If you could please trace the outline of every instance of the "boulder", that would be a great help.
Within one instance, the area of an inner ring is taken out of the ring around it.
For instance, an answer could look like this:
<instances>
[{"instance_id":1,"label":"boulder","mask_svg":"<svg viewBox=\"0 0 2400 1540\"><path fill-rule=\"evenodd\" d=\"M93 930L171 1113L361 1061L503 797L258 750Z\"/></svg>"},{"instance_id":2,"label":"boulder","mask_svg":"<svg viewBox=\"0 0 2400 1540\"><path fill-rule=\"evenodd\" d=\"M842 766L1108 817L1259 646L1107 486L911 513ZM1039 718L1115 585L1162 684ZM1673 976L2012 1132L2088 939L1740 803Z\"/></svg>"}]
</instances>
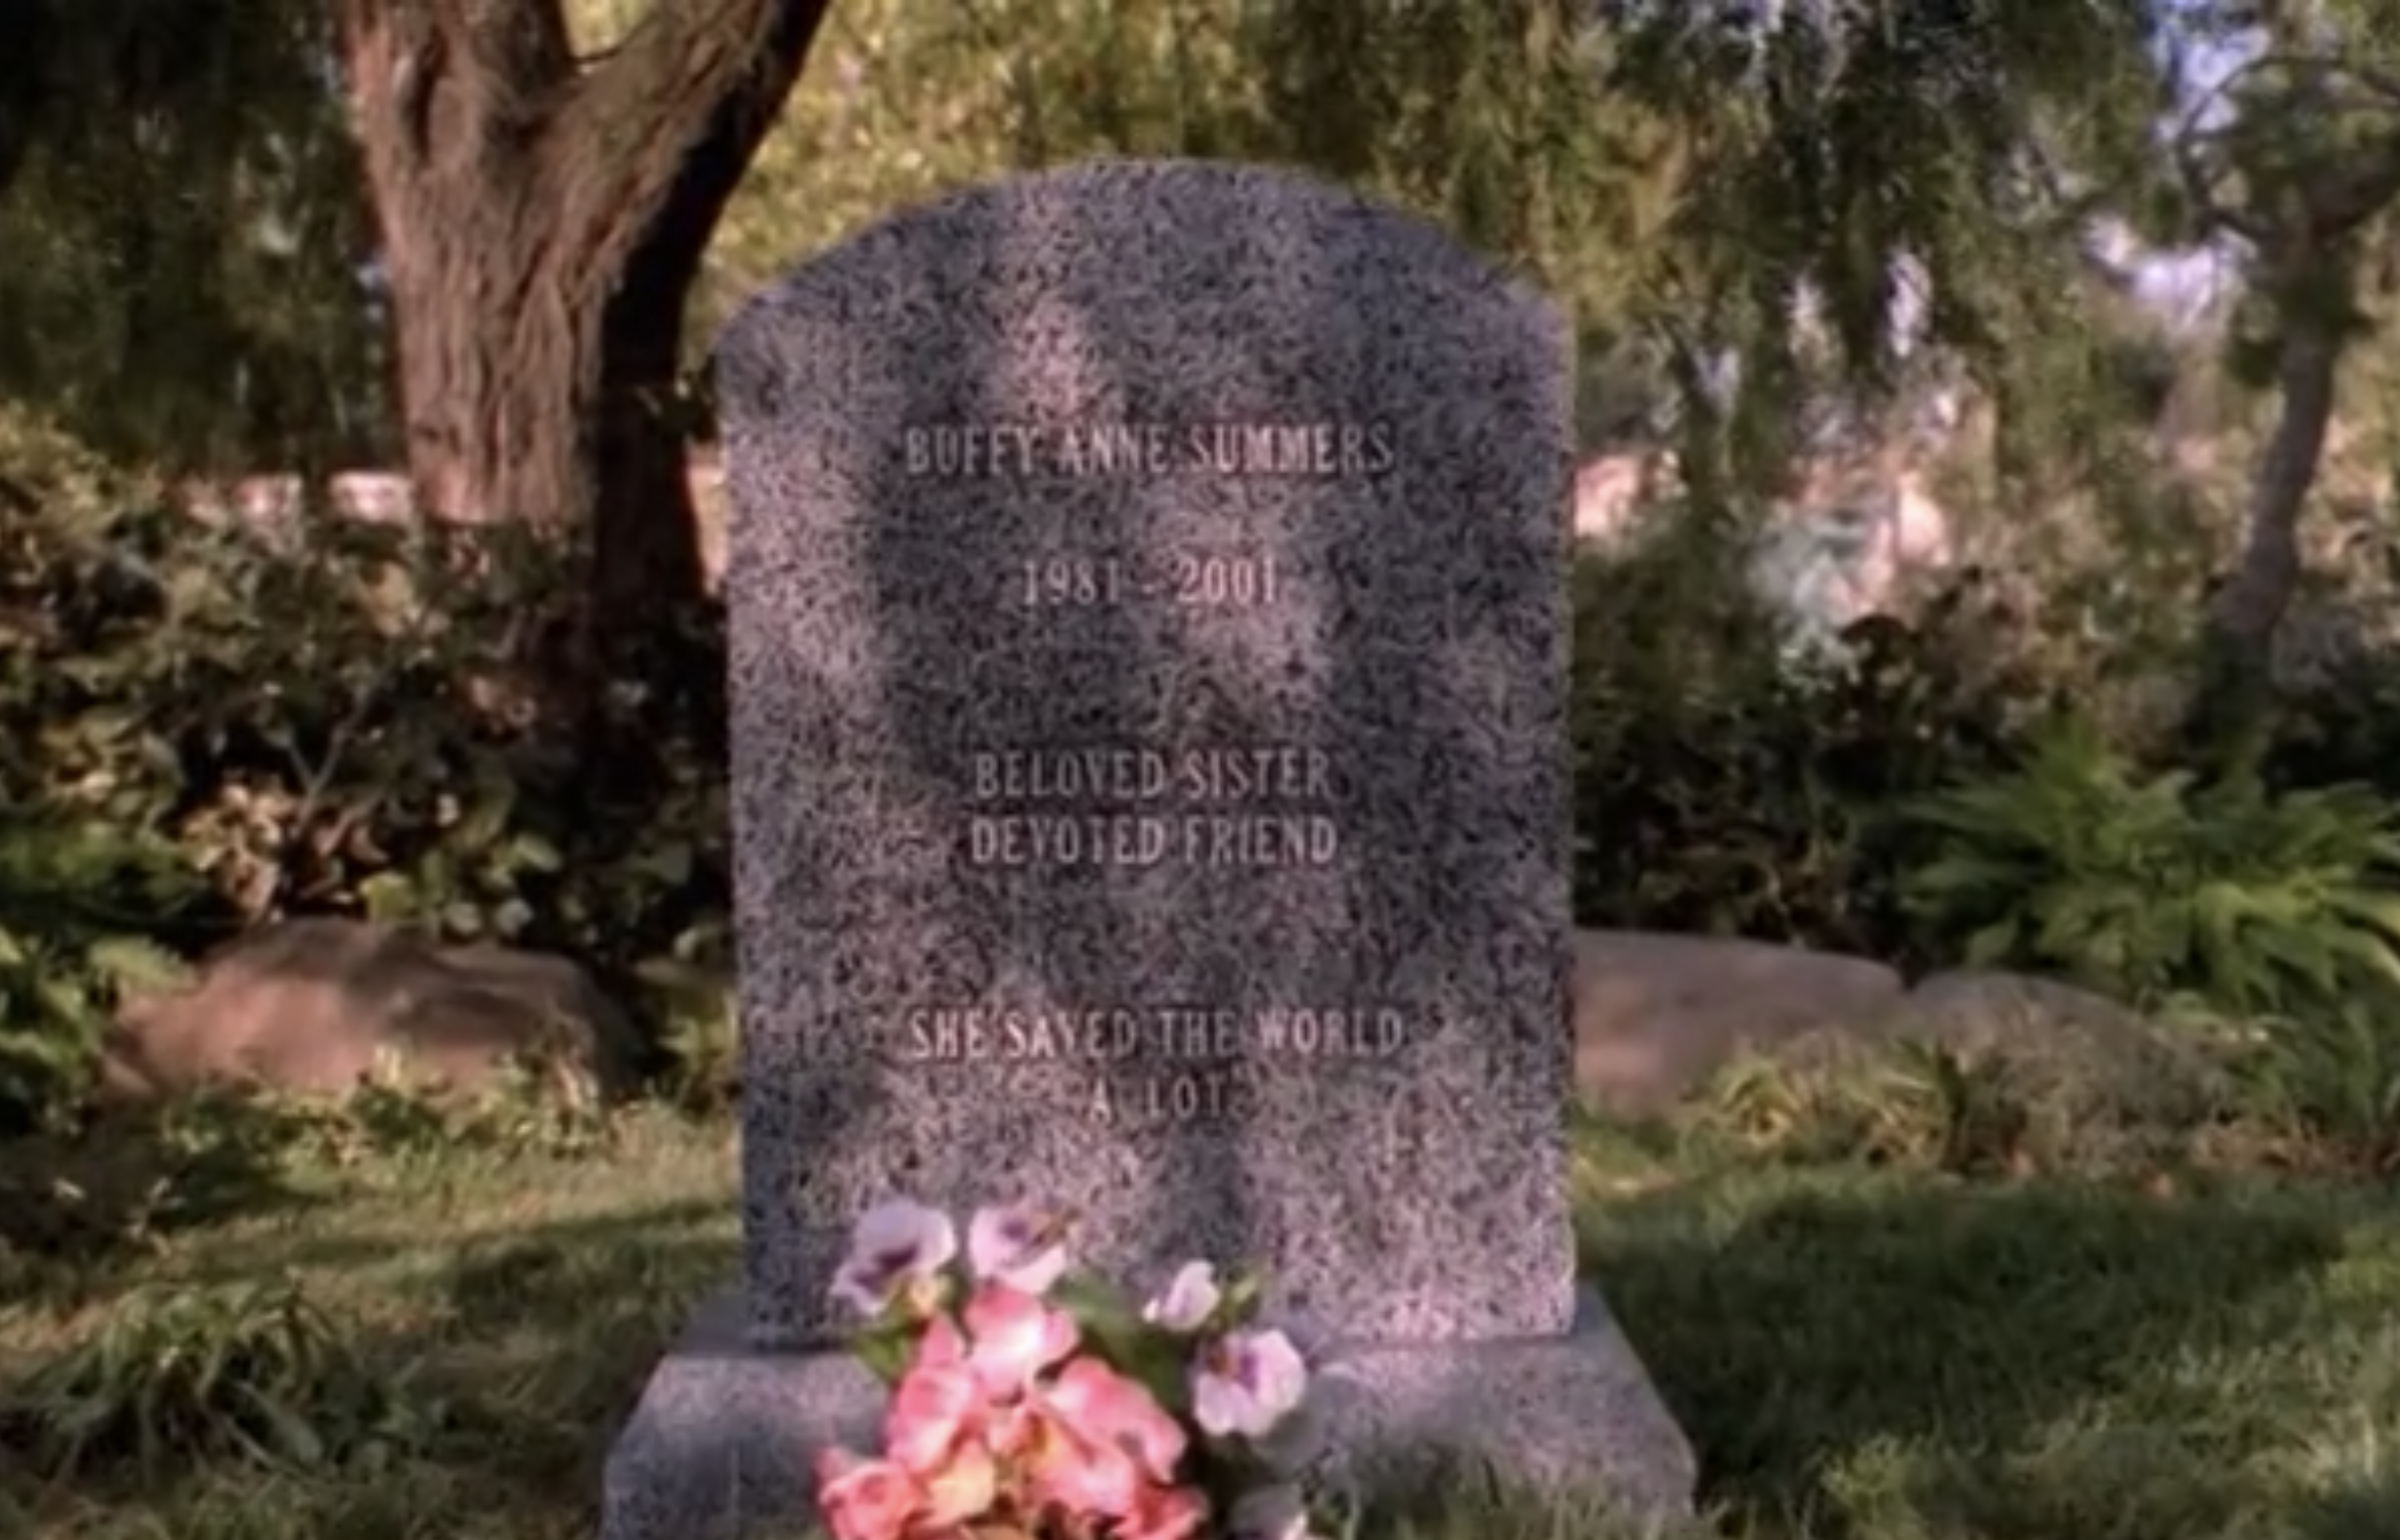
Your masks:
<instances>
[{"instance_id":1,"label":"boulder","mask_svg":"<svg viewBox=\"0 0 2400 1540\"><path fill-rule=\"evenodd\" d=\"M1746 1049L1766 1049L1789 1038L1825 1029L1876 1031L1904 996L1904 984L1895 970L1873 961L1747 941L1647 933L1584 931L1576 934L1572 1001L1577 1087L1586 1100L1607 1111L1640 1116L1660 1111L1702 1085L1717 1070Z\"/></svg>"},{"instance_id":2,"label":"boulder","mask_svg":"<svg viewBox=\"0 0 2400 1540\"><path fill-rule=\"evenodd\" d=\"M2123 1040L2147 1040L2153 1033L2144 1015L2112 999L2057 980L1991 969L1965 969L1928 975L1909 991L1903 1016L1912 1036L1963 1046L2002 1042L2033 1030L2066 1029Z\"/></svg>"},{"instance_id":3,"label":"boulder","mask_svg":"<svg viewBox=\"0 0 2400 1540\"><path fill-rule=\"evenodd\" d=\"M564 958L489 945L444 945L403 928L333 918L275 923L240 938L204 961L186 988L127 1001L106 1045L102 1090L111 1101L143 1101L212 1082L241 1082L297 1093L339 1093L354 1087L386 1054L398 1054L409 1073L472 1090L523 1055L581 1071L606 1095L630 1085L638 1042L627 1016L578 965Z\"/></svg>"},{"instance_id":4,"label":"boulder","mask_svg":"<svg viewBox=\"0 0 2400 1540\"><path fill-rule=\"evenodd\" d=\"M1833 1029L1798 1037L1770 1052L1780 1068L1832 1087L1856 1073L1900 1067L1921 1078L1924 1062L1892 1057L1894 1043L1939 1053L1976 1088L1973 1099L1986 1113L2018 1119L2011 1143L2036 1167L2083 1171L2153 1171L2185 1151L2234 1103L2233 1085L2224 1063L2194 1023L2153 1019L2119 1002L2058 981L1999 971L1944 972L1925 979L1869 1034Z\"/></svg>"},{"instance_id":5,"label":"boulder","mask_svg":"<svg viewBox=\"0 0 2400 1540\"><path fill-rule=\"evenodd\" d=\"M1894 1032L1970 1057L2003 1058L2037 1099L2082 1118L2180 1127L2204 1121L2226 1103L2232 1093L2224 1065L2197 1029L2152 1018L2116 1001L2058 981L1995 970L1964 970L1928 976L1911 991L1893 1021Z\"/></svg>"}]
</instances>

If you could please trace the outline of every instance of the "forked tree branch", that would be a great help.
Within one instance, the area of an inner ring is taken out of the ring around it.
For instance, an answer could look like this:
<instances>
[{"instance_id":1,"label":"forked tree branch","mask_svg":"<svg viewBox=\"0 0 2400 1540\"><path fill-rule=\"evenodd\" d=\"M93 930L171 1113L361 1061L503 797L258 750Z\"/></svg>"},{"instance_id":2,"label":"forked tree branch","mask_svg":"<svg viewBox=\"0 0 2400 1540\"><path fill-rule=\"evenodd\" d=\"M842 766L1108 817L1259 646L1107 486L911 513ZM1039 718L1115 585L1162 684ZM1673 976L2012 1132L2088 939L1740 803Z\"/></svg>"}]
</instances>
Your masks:
<instances>
[{"instance_id":1,"label":"forked tree branch","mask_svg":"<svg viewBox=\"0 0 2400 1540\"><path fill-rule=\"evenodd\" d=\"M588 252L603 269L626 258L630 245L648 239L661 259L696 264L715 221L783 106L829 8L829 0L659 0L611 53L582 73L545 135L544 161L567 197L567 247Z\"/></svg>"}]
</instances>

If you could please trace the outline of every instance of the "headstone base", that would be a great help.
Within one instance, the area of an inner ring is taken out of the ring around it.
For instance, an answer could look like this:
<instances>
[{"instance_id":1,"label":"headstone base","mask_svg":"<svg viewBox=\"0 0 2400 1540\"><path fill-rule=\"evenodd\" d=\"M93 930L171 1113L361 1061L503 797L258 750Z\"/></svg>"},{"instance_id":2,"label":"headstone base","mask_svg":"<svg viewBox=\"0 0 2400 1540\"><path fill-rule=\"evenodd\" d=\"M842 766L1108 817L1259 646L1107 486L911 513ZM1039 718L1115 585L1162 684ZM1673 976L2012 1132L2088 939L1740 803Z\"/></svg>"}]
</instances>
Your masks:
<instances>
[{"instance_id":1,"label":"headstone base","mask_svg":"<svg viewBox=\"0 0 2400 1540\"><path fill-rule=\"evenodd\" d=\"M1405 1466L1436 1450L1487 1462L1503 1480L1521 1488L1597 1497L1650 1530L1681 1524L1692 1517L1697 1471L1691 1448L1597 1294L1584 1293L1572 1333L1558 1339L1341 1350L1317 1368L1324 1445L1358 1470ZM656 1372L606 1462L600 1540L755 1540L801 1536L813 1522L812 1460L834 1442L867 1452L877 1448L884 1392L846 1353L766 1353L747 1344L745 1305L737 1292L710 1299Z\"/></svg>"}]
</instances>

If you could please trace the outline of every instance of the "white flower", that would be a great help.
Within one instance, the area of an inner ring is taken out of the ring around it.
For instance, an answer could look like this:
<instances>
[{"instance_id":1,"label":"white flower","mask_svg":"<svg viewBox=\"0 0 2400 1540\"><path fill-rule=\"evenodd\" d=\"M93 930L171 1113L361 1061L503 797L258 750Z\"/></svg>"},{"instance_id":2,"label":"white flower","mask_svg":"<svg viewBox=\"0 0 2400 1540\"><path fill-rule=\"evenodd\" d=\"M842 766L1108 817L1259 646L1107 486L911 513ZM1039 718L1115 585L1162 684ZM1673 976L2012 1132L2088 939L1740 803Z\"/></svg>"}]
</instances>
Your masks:
<instances>
[{"instance_id":1,"label":"white flower","mask_svg":"<svg viewBox=\"0 0 2400 1540\"><path fill-rule=\"evenodd\" d=\"M1252 1490L1235 1501L1228 1517L1228 1540L1310 1540L1309 1516L1299 1488L1288 1485L1277 1485Z\"/></svg>"},{"instance_id":2,"label":"white flower","mask_svg":"<svg viewBox=\"0 0 2400 1540\"><path fill-rule=\"evenodd\" d=\"M958 1252L954 1225L943 1213L897 1198L879 1205L863 1216L855 1226L847 1255L837 1270L830 1292L835 1298L871 1317L882 1315L896 1299L930 1285Z\"/></svg>"},{"instance_id":3,"label":"white flower","mask_svg":"<svg viewBox=\"0 0 2400 1540\"><path fill-rule=\"evenodd\" d=\"M1069 1260L1064 1240L1076 1218L1072 1214L1026 1203L978 1210L969 1224L967 1246L970 1267L977 1280L996 1282L1026 1295L1043 1295L1066 1271Z\"/></svg>"},{"instance_id":4,"label":"white flower","mask_svg":"<svg viewBox=\"0 0 2400 1540\"><path fill-rule=\"evenodd\" d=\"M1165 1292L1144 1304L1143 1319L1172 1332L1186 1334L1198 1331L1217 1309L1223 1297L1213 1265L1202 1260L1186 1263L1173 1278Z\"/></svg>"},{"instance_id":5,"label":"white flower","mask_svg":"<svg viewBox=\"0 0 2400 1540\"><path fill-rule=\"evenodd\" d=\"M1193 1369L1193 1417L1204 1432L1218 1438L1235 1434L1250 1439L1266 1435L1302 1404L1307 1387L1307 1368L1296 1346L1279 1330L1232 1332L1205 1347Z\"/></svg>"}]
</instances>

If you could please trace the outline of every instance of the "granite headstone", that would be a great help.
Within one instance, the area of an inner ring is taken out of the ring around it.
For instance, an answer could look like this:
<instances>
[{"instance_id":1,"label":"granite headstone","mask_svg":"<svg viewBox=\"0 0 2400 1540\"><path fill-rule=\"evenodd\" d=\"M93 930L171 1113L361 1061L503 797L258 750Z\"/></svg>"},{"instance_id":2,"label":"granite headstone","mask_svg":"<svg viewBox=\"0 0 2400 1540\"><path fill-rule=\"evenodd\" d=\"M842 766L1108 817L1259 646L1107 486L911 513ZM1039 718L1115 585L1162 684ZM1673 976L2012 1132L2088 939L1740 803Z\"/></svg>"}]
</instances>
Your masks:
<instances>
[{"instance_id":1,"label":"granite headstone","mask_svg":"<svg viewBox=\"0 0 2400 1540\"><path fill-rule=\"evenodd\" d=\"M1271 1269L1271 1299L1316 1350L1336 1459L1452 1446L1534 1482L1597 1486L1653 1517L1689 1507L1691 1455L1596 1298L1578 1290L1567 1197L1569 817L1565 752L1570 346L1554 310L1429 224L1279 171L1214 163L1104 161L987 187L899 215L807 265L740 313L716 357L729 486L737 902L742 1022L744 1290L711 1307L655 1380L609 1466L607 1540L729 1535L806 1507L806 1455L831 1438L873 1444L875 1389L844 1356L827 1287L857 1216L894 1194L953 1210L1027 1197L1079 1210L1081 1256L1140 1288L1193 1256Z\"/></svg>"}]
</instances>

